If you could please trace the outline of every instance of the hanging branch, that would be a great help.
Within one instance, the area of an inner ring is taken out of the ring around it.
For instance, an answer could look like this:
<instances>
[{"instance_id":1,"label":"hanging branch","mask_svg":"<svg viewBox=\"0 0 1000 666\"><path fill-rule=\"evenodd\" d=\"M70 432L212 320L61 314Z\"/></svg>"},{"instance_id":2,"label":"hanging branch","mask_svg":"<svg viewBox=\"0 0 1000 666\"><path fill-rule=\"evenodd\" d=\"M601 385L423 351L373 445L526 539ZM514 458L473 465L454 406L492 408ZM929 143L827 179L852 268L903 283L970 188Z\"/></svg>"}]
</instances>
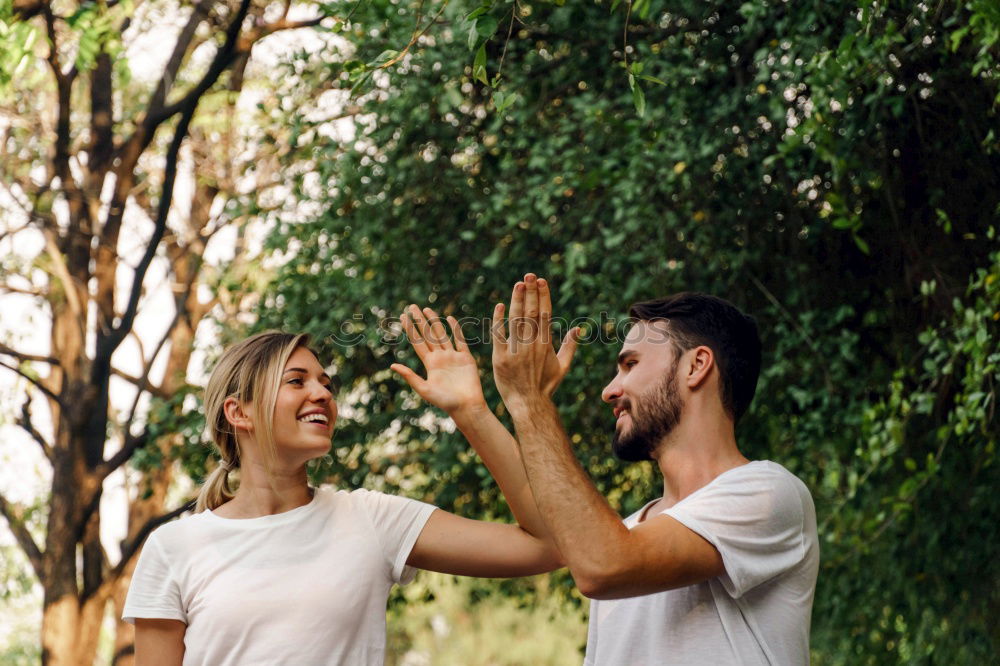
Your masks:
<instances>
[{"instance_id":1,"label":"hanging branch","mask_svg":"<svg viewBox=\"0 0 1000 666\"><path fill-rule=\"evenodd\" d=\"M43 567L43 554L31 535L23 519L23 508L10 502L0 492L0 512L6 519L11 530L22 549L27 556L37 577L42 581Z\"/></svg>"}]
</instances>

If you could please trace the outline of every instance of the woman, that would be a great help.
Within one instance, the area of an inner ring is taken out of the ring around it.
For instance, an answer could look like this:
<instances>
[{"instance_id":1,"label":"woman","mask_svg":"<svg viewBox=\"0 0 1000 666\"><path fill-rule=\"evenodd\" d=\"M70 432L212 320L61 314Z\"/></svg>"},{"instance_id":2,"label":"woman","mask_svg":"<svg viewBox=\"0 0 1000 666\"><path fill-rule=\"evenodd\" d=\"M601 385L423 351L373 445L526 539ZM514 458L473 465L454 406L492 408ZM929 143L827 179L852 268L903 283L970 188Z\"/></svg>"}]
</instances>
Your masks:
<instances>
[{"instance_id":1,"label":"woman","mask_svg":"<svg viewBox=\"0 0 1000 666\"><path fill-rule=\"evenodd\" d=\"M123 616L136 625L136 666L258 664L383 664L385 646L385 607L391 585L411 580L414 568L464 575L498 577L536 574L561 566L557 550L539 536L545 534L516 452L516 443L486 406L474 362L455 319L449 318L454 344L433 311L410 306L402 318L405 330L428 374L425 380L401 364L392 366L421 396L446 411L484 459L508 500L521 527L468 520L417 501L364 490L346 491L308 486L305 463L328 453L337 413L328 378L304 336L273 332L256 335L228 349L215 367L205 392L206 423L221 458L201 492L194 515L156 529L146 542L133 577ZM550 372L553 389L565 373L575 345L564 345ZM229 475L239 470L239 486L232 491Z\"/></svg>"}]
</instances>

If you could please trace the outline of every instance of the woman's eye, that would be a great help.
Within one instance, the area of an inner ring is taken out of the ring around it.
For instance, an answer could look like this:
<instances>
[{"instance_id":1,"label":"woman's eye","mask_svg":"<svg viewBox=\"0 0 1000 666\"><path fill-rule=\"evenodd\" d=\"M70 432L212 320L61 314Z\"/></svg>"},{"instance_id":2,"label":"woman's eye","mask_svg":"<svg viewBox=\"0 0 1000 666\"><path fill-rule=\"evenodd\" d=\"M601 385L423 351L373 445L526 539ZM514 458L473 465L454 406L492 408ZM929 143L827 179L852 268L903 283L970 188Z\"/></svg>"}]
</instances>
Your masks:
<instances>
[{"instance_id":1,"label":"woman's eye","mask_svg":"<svg viewBox=\"0 0 1000 666\"><path fill-rule=\"evenodd\" d=\"M289 384L294 384L301 385L303 384L303 380L299 378L293 378L288 381Z\"/></svg>"}]
</instances>

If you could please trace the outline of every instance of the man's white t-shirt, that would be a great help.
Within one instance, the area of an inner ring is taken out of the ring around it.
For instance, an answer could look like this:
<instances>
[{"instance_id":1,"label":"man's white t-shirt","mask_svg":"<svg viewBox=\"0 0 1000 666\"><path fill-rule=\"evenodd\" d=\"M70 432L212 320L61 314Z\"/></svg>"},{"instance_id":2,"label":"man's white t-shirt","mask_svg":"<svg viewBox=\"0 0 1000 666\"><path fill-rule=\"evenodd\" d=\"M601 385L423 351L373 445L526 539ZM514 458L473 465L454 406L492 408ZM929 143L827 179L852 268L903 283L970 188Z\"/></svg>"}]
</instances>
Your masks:
<instances>
[{"instance_id":1,"label":"man's white t-shirt","mask_svg":"<svg viewBox=\"0 0 1000 666\"><path fill-rule=\"evenodd\" d=\"M796 666L808 663L810 619L819 562L819 551L814 504L806 486L782 466L769 461L756 461L726 471L705 486L663 511L716 546L724 562L725 574L702 583L663 592L617 600L593 600L591 605L585 666L748 665ZM630 529L638 524L651 503L624 521Z\"/></svg>"},{"instance_id":2,"label":"man's white t-shirt","mask_svg":"<svg viewBox=\"0 0 1000 666\"><path fill-rule=\"evenodd\" d=\"M434 507L421 502L367 490L341 491L320 487L309 504L278 514L249 519L224 519L209 510L160 527L151 534L142 550L127 597L122 618L134 624L135 618L167 618L186 623L184 666L315 665L383 665L386 635L386 604L391 585L410 581L416 572L404 563Z\"/></svg>"}]
</instances>

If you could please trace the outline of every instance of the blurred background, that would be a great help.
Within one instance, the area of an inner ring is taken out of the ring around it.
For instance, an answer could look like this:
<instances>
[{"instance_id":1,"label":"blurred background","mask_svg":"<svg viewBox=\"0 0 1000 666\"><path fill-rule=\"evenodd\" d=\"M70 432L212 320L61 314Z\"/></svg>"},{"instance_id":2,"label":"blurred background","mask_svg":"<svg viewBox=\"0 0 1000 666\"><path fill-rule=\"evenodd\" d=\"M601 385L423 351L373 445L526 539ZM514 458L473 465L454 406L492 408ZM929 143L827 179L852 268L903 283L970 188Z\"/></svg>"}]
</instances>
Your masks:
<instances>
[{"instance_id":1,"label":"blurred background","mask_svg":"<svg viewBox=\"0 0 1000 666\"><path fill-rule=\"evenodd\" d=\"M1000 6L993 0L923 2L646 0L273 2L266 0L0 0L0 514L0 663L131 664L132 630L117 620L138 550L151 529L184 513L213 460L203 439L200 393L213 360L228 343L264 327L311 332L336 378L341 414L331 454L310 468L314 482L400 493L476 518L511 520L495 484L450 421L421 402L387 367L397 360L417 366L391 319L413 301L465 319L468 336L527 270L548 277L556 290L556 315L589 333L556 397L577 454L616 509L627 514L661 492L649 464L625 465L610 456L612 417L598 395L610 378L628 303L686 289L723 296L758 317L766 354L757 396L736 434L746 456L776 460L805 480L816 501L823 555L811 630L813 664L983 664L1000 650L997 467L1000 294ZM424 574L389 600L391 665L579 664L588 607L565 572L525 580L485 581ZM491 405L506 420L489 372L489 344L474 344Z\"/></svg>"}]
</instances>

